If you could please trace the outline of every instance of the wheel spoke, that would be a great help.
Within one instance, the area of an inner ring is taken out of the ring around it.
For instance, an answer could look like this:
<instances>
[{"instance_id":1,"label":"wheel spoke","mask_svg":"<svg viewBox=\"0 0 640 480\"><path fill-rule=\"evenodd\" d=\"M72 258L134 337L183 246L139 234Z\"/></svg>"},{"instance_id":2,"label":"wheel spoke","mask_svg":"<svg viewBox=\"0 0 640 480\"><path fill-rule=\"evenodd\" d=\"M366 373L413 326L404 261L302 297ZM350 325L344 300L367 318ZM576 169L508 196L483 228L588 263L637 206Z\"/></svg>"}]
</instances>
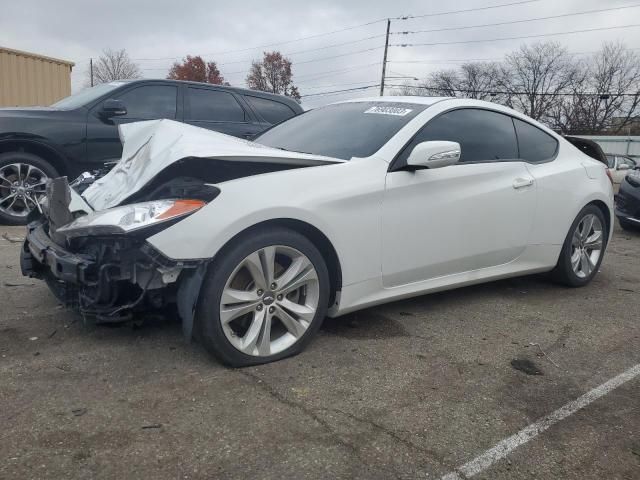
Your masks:
<instances>
[{"instance_id":1,"label":"wheel spoke","mask_svg":"<svg viewBox=\"0 0 640 480\"><path fill-rule=\"evenodd\" d=\"M581 251L582 250L576 249L571 257L571 264L574 271L577 271L580 264L582 253L581 255Z\"/></svg>"},{"instance_id":2,"label":"wheel spoke","mask_svg":"<svg viewBox=\"0 0 640 480\"><path fill-rule=\"evenodd\" d=\"M289 332L296 338L298 338L303 335L306 330L306 327L292 316L285 310L281 306L276 306L276 317L279 318L282 323Z\"/></svg>"},{"instance_id":3,"label":"wheel spoke","mask_svg":"<svg viewBox=\"0 0 640 480\"><path fill-rule=\"evenodd\" d=\"M254 310L259 302L253 302L249 303L227 307L222 307L220 311L220 319L223 324L227 324L233 320L250 312Z\"/></svg>"},{"instance_id":4,"label":"wheel spoke","mask_svg":"<svg viewBox=\"0 0 640 480\"><path fill-rule=\"evenodd\" d=\"M0 205L4 204L6 201L13 198L15 203L15 200L16 194L11 194L1 199L0 200ZM11 204L12 207L13 203L13 201ZM10 208L9 206L8 208Z\"/></svg>"},{"instance_id":5,"label":"wheel spoke","mask_svg":"<svg viewBox=\"0 0 640 480\"><path fill-rule=\"evenodd\" d=\"M8 183L9 185L13 184L11 183L13 182L8 179L2 174L0 174L0 181L2 181Z\"/></svg>"},{"instance_id":6,"label":"wheel spoke","mask_svg":"<svg viewBox=\"0 0 640 480\"><path fill-rule=\"evenodd\" d=\"M280 288L279 292L285 295L303 286L318 280L317 274L314 268L310 267L305 270L305 271L290 282L284 288Z\"/></svg>"},{"instance_id":7,"label":"wheel spoke","mask_svg":"<svg viewBox=\"0 0 640 480\"><path fill-rule=\"evenodd\" d=\"M255 252L248 256L244 261L244 266L246 267L254 281L256 287L261 289L266 290L268 286L264 271L263 270L262 262L258 253L259 252Z\"/></svg>"},{"instance_id":8,"label":"wheel spoke","mask_svg":"<svg viewBox=\"0 0 640 480\"><path fill-rule=\"evenodd\" d=\"M580 265L582 273L586 276L588 276L591 272L591 262L589 257L584 251L581 255L581 265Z\"/></svg>"},{"instance_id":9,"label":"wheel spoke","mask_svg":"<svg viewBox=\"0 0 640 480\"><path fill-rule=\"evenodd\" d=\"M271 354L271 336L272 314L265 313L259 338L258 339L257 347L259 355L265 356Z\"/></svg>"},{"instance_id":10,"label":"wheel spoke","mask_svg":"<svg viewBox=\"0 0 640 480\"><path fill-rule=\"evenodd\" d=\"M280 306L288 312L293 314L300 319L304 320L309 323L312 321L315 315L315 309L308 306L304 304L295 303L285 298L279 302Z\"/></svg>"},{"instance_id":11,"label":"wheel spoke","mask_svg":"<svg viewBox=\"0 0 640 480\"><path fill-rule=\"evenodd\" d=\"M252 354L260 337L263 328L263 324L267 313L263 310L255 313L251 324L242 338L241 349L247 353Z\"/></svg>"},{"instance_id":12,"label":"wheel spoke","mask_svg":"<svg viewBox=\"0 0 640 480\"><path fill-rule=\"evenodd\" d=\"M583 219L581 233L581 238L585 241L591 232L593 226L594 220L595 217L592 215L588 215Z\"/></svg>"},{"instance_id":13,"label":"wheel spoke","mask_svg":"<svg viewBox=\"0 0 640 480\"><path fill-rule=\"evenodd\" d=\"M274 282L275 276L275 262L276 248L273 246L269 246L264 248L260 250L259 255L262 267L265 283L265 287L269 287Z\"/></svg>"},{"instance_id":14,"label":"wheel spoke","mask_svg":"<svg viewBox=\"0 0 640 480\"><path fill-rule=\"evenodd\" d=\"M255 291L247 291L235 289L229 287L224 290L221 301L222 305L229 305L247 303L255 303L259 301L259 297Z\"/></svg>"},{"instance_id":15,"label":"wheel spoke","mask_svg":"<svg viewBox=\"0 0 640 480\"><path fill-rule=\"evenodd\" d=\"M586 239L584 245L586 249L593 250L600 250L602 242L602 231L595 230L593 234Z\"/></svg>"}]
</instances>

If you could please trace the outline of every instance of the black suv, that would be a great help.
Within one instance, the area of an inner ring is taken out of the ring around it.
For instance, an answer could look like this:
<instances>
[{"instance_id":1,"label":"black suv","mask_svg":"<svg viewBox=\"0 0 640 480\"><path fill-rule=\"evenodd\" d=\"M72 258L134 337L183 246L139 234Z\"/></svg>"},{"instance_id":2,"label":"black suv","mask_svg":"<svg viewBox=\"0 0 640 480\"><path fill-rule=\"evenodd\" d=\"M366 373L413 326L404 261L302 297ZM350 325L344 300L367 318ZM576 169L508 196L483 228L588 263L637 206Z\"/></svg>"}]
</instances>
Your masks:
<instances>
[{"instance_id":1,"label":"black suv","mask_svg":"<svg viewBox=\"0 0 640 480\"><path fill-rule=\"evenodd\" d=\"M251 90L191 82L146 79L112 82L84 90L47 107L0 109L0 224L25 224L28 211L34 208L37 198L44 193L46 179L64 175L72 179L84 171L102 169L106 164L119 160L122 149L117 128L119 124L152 119L172 119L243 138L250 138L275 124L301 113L303 109L297 102L287 97Z\"/></svg>"}]
</instances>

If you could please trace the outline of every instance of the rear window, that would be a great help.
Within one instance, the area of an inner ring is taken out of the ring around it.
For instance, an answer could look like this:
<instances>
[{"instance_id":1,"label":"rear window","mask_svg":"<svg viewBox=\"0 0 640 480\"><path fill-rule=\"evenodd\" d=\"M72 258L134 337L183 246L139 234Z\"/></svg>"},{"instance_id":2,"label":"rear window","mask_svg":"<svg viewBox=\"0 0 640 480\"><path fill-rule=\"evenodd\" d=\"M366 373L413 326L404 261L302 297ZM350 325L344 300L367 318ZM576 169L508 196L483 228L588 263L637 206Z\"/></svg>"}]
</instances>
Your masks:
<instances>
[{"instance_id":1,"label":"rear window","mask_svg":"<svg viewBox=\"0 0 640 480\"><path fill-rule=\"evenodd\" d=\"M257 97L249 96L244 96L247 101L258 113L261 116L268 122L272 124L276 124L295 116L295 112L291 108L284 104L279 102Z\"/></svg>"},{"instance_id":2,"label":"rear window","mask_svg":"<svg viewBox=\"0 0 640 480\"><path fill-rule=\"evenodd\" d=\"M543 162L553 158L557 150L558 146L557 140L545 132L534 126L518 119L513 119L517 135L519 151L519 157L528 162L534 163Z\"/></svg>"}]
</instances>

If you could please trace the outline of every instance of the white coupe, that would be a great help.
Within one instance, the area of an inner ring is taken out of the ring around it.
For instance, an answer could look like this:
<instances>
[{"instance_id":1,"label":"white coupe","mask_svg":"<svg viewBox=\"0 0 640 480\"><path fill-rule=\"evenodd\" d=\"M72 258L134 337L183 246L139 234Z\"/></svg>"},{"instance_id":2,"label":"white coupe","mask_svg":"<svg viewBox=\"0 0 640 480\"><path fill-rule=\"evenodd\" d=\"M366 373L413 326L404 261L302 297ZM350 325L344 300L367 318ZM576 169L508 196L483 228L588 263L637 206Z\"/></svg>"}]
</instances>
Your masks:
<instances>
[{"instance_id":1,"label":"white coupe","mask_svg":"<svg viewBox=\"0 0 640 480\"><path fill-rule=\"evenodd\" d=\"M539 272L550 272L557 281L573 287L586 285L596 275L612 232L613 192L604 164L590 158L543 125L509 108L481 101L448 98L384 97L341 102L312 110L271 128L252 142L166 120L124 125L120 128L124 147L122 159L105 177L95 180L88 174L69 186L64 178L51 182L41 213L29 225L21 261L24 274L45 279L58 298L98 323L136 320L146 312L177 312L187 338L197 337L212 354L228 365L241 366L274 361L300 352L318 330L325 316L333 317L381 303L475 283Z\"/></svg>"}]
</instances>

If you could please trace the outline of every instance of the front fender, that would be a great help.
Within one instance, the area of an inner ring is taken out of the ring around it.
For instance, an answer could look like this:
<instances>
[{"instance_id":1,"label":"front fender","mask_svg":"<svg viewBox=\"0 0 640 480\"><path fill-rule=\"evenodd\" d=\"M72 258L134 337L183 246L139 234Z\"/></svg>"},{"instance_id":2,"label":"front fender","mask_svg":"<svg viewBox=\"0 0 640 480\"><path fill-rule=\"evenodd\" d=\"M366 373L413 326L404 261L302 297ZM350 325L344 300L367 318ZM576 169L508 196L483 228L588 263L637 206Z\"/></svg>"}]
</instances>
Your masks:
<instances>
[{"instance_id":1,"label":"front fender","mask_svg":"<svg viewBox=\"0 0 640 480\"><path fill-rule=\"evenodd\" d=\"M148 239L149 243L168 257L177 260L211 259L234 237L256 224L277 219L291 219L306 223L322 231L332 244L338 256L342 268L343 285L380 276L380 214L387 163L381 160L370 158L340 164L303 168L254 176L217 184L221 191L217 198L198 212Z\"/></svg>"}]
</instances>

